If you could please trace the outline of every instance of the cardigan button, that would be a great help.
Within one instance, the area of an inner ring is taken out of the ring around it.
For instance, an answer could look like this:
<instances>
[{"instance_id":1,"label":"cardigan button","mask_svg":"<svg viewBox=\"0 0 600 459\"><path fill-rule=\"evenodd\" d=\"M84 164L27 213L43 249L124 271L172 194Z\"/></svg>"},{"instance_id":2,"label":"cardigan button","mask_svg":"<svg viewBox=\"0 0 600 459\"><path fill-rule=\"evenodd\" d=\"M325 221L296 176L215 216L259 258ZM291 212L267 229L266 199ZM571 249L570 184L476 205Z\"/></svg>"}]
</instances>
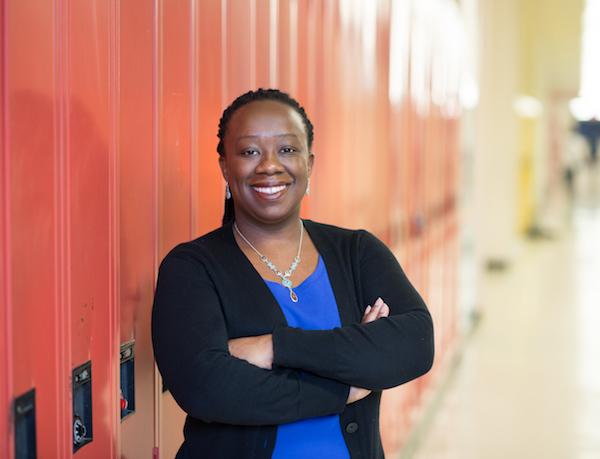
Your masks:
<instances>
[{"instance_id":1,"label":"cardigan button","mask_svg":"<svg viewBox=\"0 0 600 459\"><path fill-rule=\"evenodd\" d=\"M345 429L347 433L351 434L356 432L358 429L358 423L354 422L351 422L347 424Z\"/></svg>"}]
</instances>

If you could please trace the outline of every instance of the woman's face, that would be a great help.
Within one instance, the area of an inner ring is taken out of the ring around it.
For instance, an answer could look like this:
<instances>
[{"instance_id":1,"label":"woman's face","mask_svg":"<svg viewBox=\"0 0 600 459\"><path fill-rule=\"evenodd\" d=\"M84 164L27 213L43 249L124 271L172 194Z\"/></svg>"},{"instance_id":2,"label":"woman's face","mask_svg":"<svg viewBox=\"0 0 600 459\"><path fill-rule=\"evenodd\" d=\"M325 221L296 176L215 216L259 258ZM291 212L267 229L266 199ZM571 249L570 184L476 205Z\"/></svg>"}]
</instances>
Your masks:
<instances>
[{"instance_id":1,"label":"woman's face","mask_svg":"<svg viewBox=\"0 0 600 459\"><path fill-rule=\"evenodd\" d=\"M247 218L263 223L278 223L292 217L298 218L300 203L305 193L314 158L307 145L307 137L302 118L294 109L283 103L275 101L264 100L249 103L238 109L232 116L227 127L224 142L225 156L218 158L224 178L228 181L235 205L236 219Z\"/></svg>"}]
</instances>

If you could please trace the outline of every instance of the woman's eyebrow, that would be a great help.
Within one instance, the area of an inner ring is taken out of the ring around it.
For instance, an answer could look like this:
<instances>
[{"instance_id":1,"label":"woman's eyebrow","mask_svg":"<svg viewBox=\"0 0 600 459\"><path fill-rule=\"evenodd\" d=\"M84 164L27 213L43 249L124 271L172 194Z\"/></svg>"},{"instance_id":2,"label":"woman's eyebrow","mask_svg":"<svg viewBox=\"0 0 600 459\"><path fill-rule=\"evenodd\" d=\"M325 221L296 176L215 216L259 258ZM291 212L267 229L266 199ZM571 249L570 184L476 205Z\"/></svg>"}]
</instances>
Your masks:
<instances>
[{"instance_id":1,"label":"woman's eyebrow","mask_svg":"<svg viewBox=\"0 0 600 459\"><path fill-rule=\"evenodd\" d=\"M282 134L269 135L271 134L259 135L246 135L240 136L236 139L239 140L247 138L251 138L270 137L295 137L297 140L298 136L296 134L290 133L280 133Z\"/></svg>"}]
</instances>

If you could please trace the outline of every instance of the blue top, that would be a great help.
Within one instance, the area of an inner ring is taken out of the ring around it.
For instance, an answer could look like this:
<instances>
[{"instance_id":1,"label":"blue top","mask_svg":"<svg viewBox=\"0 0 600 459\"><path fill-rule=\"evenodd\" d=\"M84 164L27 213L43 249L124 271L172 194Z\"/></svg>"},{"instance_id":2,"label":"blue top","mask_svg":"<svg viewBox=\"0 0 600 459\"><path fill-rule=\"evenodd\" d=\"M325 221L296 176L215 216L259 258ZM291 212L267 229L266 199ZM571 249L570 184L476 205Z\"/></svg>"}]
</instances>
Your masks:
<instances>
[{"instance_id":1,"label":"blue top","mask_svg":"<svg viewBox=\"0 0 600 459\"><path fill-rule=\"evenodd\" d=\"M324 263L319 255L317 266L314 272L299 285L293 288L298 297L298 303L292 302L288 289L278 282L264 280L278 302L287 320L289 326L310 330L325 330L341 326L338 308ZM275 459L303 459L310 458L351 459L341 431L339 415L332 415L306 419L278 426L276 441L272 456Z\"/></svg>"}]
</instances>

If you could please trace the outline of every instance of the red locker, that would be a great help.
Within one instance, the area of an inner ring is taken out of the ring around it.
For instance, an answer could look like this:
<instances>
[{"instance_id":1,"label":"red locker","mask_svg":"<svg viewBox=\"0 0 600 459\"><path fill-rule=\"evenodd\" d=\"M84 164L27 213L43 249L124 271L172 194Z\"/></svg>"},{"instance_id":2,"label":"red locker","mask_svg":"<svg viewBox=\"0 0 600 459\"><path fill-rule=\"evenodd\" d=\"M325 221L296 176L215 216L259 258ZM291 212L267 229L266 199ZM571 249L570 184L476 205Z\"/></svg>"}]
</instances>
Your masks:
<instances>
[{"instance_id":1,"label":"red locker","mask_svg":"<svg viewBox=\"0 0 600 459\"><path fill-rule=\"evenodd\" d=\"M432 101L432 85L438 89L443 67L433 66L441 31L430 27L435 9L424 10L415 2L346 2L307 0L142 1L102 2L8 0L1 11L3 130L0 139L4 155L0 168L2 196L0 297L7 306L0 315L0 408L6 414L13 400L35 388L36 440L39 457L128 457L173 456L182 439L183 414L163 387L153 361L149 329L153 290L158 263L173 246L219 226L223 209L224 186L216 152L218 120L224 107L237 95L256 87L278 87L299 98L315 125L315 164L310 197L303 206L303 216L343 226L367 228L388 242L429 304L435 319L439 361L456 336L456 297L458 120L444 106L456 93ZM385 393L381 421L386 454L396 454L404 443L425 388L432 383L438 363L432 375ZM11 457L14 426L0 416L0 455ZM75 431L84 441L74 454L74 404L86 408L87 395L91 403ZM395 8L401 8L400 25L390 22Z\"/></svg>"},{"instance_id":2,"label":"red locker","mask_svg":"<svg viewBox=\"0 0 600 459\"><path fill-rule=\"evenodd\" d=\"M7 227L8 220L9 186L8 177L9 157L6 153L5 124L5 110L0 110L0 150L3 154L0 158L0 455L4 457L10 457L12 453L9 425L9 402L12 392L11 386L12 376L11 372L12 364L12 355L10 346L12 341L9 310L9 296L8 287L10 283L10 278L8 270L8 253L9 241ZM5 16L4 7L0 11L0 105L5 108Z\"/></svg>"},{"instance_id":3,"label":"red locker","mask_svg":"<svg viewBox=\"0 0 600 459\"><path fill-rule=\"evenodd\" d=\"M65 327L56 313L61 299L55 267L60 261L56 245L59 217L57 174L56 104L53 98L54 48L55 36L51 21L54 5L28 1L18 2L12 1L3 5L3 37L5 41L3 49L3 119L3 162L5 166L2 197L4 204L3 224L5 231L6 243L3 258L6 300L8 333L1 339L7 339L8 382L2 395L4 408L11 409L13 399L35 389L34 409L27 413L37 421L36 443L37 451L66 449L59 425L66 413L60 387L68 382L65 375L60 373L56 366L61 351L60 332ZM14 428L12 424L7 444L13 446ZM48 429L39 429L39 420L48 420ZM3 419L12 419L14 414L2 411Z\"/></svg>"},{"instance_id":4,"label":"red locker","mask_svg":"<svg viewBox=\"0 0 600 459\"><path fill-rule=\"evenodd\" d=\"M229 0L224 3L224 14L222 18L225 28L223 32L224 41L223 46L223 66L222 83L224 87L224 94L223 106L227 105L237 96L255 87L256 39L254 17L253 13L256 9L255 1L239 0Z\"/></svg>"},{"instance_id":5,"label":"red locker","mask_svg":"<svg viewBox=\"0 0 600 459\"><path fill-rule=\"evenodd\" d=\"M192 108L191 91L191 22L192 14L190 2L162 2L159 7L158 16L157 47L155 56L158 91L156 95L159 104L154 109L157 117L156 134L158 141L158 166L157 173L158 201L157 205L158 231L158 262L162 259L170 249L180 242L191 239L193 197L191 193L192 174L191 135L192 126L189 121ZM160 394L159 423L160 435L159 442L160 454L166 457L173 457L182 441L183 412L177 407L169 392Z\"/></svg>"},{"instance_id":6,"label":"red locker","mask_svg":"<svg viewBox=\"0 0 600 459\"><path fill-rule=\"evenodd\" d=\"M223 67L222 38L221 3L198 1L196 5L193 26L193 41L196 51L194 55L194 72L192 76L192 83L194 90L194 106L192 122L193 143L192 150L196 159L195 180L196 187L193 191L196 200L193 210L195 214L193 237L198 236L220 226L224 206L225 184L218 165L217 142L217 126L223 109L222 76Z\"/></svg>"},{"instance_id":7,"label":"red locker","mask_svg":"<svg viewBox=\"0 0 600 459\"><path fill-rule=\"evenodd\" d=\"M158 407L155 403L155 391L160 390L155 383L155 369L150 336L150 317L154 286L155 267L157 262L158 219L156 214L157 198L156 176L158 165L158 147L154 133L155 118L154 114L156 82L154 75L155 35L154 22L157 11L143 0L118 3L118 38L117 122L116 210L115 216L117 231L117 256L116 260L117 288L118 345L134 342L133 398L125 391L127 406L127 416L119 420L121 429L116 432L117 449L124 458L151 458L154 446L158 444L158 429L154 426L158 416ZM123 376L129 376L123 363Z\"/></svg>"},{"instance_id":8,"label":"red locker","mask_svg":"<svg viewBox=\"0 0 600 459\"><path fill-rule=\"evenodd\" d=\"M70 341L68 345L71 369L91 362L91 404L92 423L86 430L91 440L75 453L81 458L112 457L116 455L115 437L118 408L117 394L118 360L114 288L115 201L114 174L116 149L115 136L115 92L114 51L112 41L114 22L114 12L110 3L69 2L64 4L63 44L65 56L64 81L66 85L64 123L64 146L65 164L64 171L66 226L64 230L66 242L66 254L67 314L70 319ZM70 395L73 405L74 416L84 416L76 405L81 388L74 388ZM77 432L72 435L75 442Z\"/></svg>"}]
</instances>

